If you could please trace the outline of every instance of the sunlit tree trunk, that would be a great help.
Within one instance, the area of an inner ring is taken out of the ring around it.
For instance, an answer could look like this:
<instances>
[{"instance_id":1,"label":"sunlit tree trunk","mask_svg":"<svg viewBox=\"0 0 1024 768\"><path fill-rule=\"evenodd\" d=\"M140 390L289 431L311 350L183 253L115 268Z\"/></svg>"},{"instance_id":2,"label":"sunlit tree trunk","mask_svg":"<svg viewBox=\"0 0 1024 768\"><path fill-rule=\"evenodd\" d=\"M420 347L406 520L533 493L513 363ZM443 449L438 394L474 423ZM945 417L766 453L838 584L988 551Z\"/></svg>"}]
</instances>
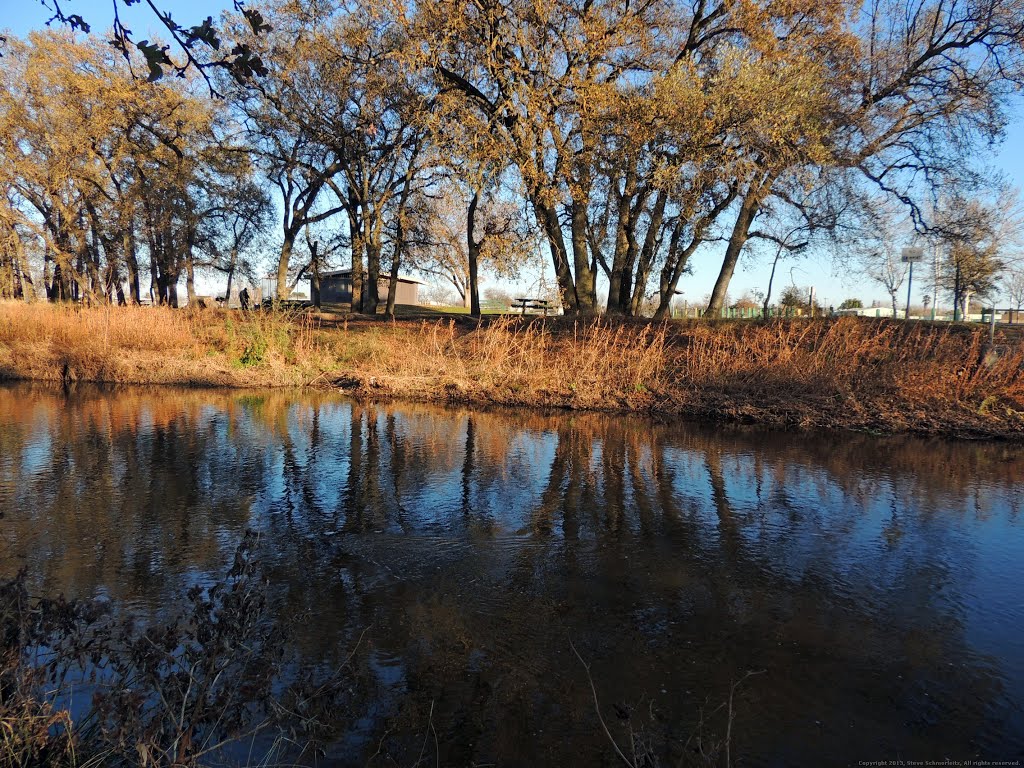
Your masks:
<instances>
[{"instance_id":1,"label":"sunlit tree trunk","mask_svg":"<svg viewBox=\"0 0 1024 768\"><path fill-rule=\"evenodd\" d=\"M657 246L663 224L665 210L667 203L667 194L661 190L656 199L651 212L649 225L639 255L639 259L636 268L636 275L629 310L630 316L639 316L641 312L646 293L651 270L658 250Z\"/></svg>"},{"instance_id":2,"label":"sunlit tree trunk","mask_svg":"<svg viewBox=\"0 0 1024 768\"><path fill-rule=\"evenodd\" d=\"M570 207L571 213L571 237L573 253L575 277L576 311L581 314L593 314L596 309L596 277L589 256L589 251L587 239L587 211L586 200L572 202Z\"/></svg>"},{"instance_id":3,"label":"sunlit tree trunk","mask_svg":"<svg viewBox=\"0 0 1024 768\"><path fill-rule=\"evenodd\" d=\"M556 209L542 201L536 194L532 199L532 204L549 246L562 306L567 314L575 314L578 310L579 305L577 299L576 288L569 265L567 249Z\"/></svg>"},{"instance_id":4,"label":"sunlit tree trunk","mask_svg":"<svg viewBox=\"0 0 1024 768\"><path fill-rule=\"evenodd\" d=\"M717 316L723 308L730 283L744 246L748 240L751 225L758 211L763 190L770 185L772 178L770 174L766 174L760 183L752 183L741 203L728 243L719 276L714 286L706 312L711 316Z\"/></svg>"},{"instance_id":5,"label":"sunlit tree trunk","mask_svg":"<svg viewBox=\"0 0 1024 768\"><path fill-rule=\"evenodd\" d=\"M189 254L186 258L186 286L188 303L191 308L197 306L197 295L195 289L194 265L190 250Z\"/></svg>"},{"instance_id":6,"label":"sunlit tree trunk","mask_svg":"<svg viewBox=\"0 0 1024 768\"><path fill-rule=\"evenodd\" d=\"M350 308L352 312L360 312L362 308L362 296L364 283L362 229L360 220L358 204L350 194L346 208L348 217L351 248L351 283L352 283Z\"/></svg>"},{"instance_id":7,"label":"sunlit tree trunk","mask_svg":"<svg viewBox=\"0 0 1024 768\"><path fill-rule=\"evenodd\" d=\"M364 211L363 218L363 239L366 251L366 277L363 287L362 311L366 314L375 315L379 301L380 251L379 229L375 213L372 218Z\"/></svg>"},{"instance_id":8,"label":"sunlit tree trunk","mask_svg":"<svg viewBox=\"0 0 1024 768\"><path fill-rule=\"evenodd\" d=\"M396 225L396 236L393 250L391 267L389 275L388 290L388 294L385 311L386 315L391 318L395 318L395 306L397 299L399 271L401 262L403 248L404 236L403 227L400 217Z\"/></svg>"}]
</instances>

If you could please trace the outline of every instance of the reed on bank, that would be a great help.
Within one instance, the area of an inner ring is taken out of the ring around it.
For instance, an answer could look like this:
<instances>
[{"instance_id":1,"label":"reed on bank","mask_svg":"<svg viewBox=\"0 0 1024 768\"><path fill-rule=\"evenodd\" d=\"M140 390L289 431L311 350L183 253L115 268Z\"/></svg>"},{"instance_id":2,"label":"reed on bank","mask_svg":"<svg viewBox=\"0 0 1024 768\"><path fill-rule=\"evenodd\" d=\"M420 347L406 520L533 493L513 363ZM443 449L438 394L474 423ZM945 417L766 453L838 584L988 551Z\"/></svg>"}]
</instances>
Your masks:
<instances>
[{"instance_id":1,"label":"reed on bank","mask_svg":"<svg viewBox=\"0 0 1024 768\"><path fill-rule=\"evenodd\" d=\"M336 386L362 396L613 411L642 411L806 427L817 426L1024 438L1024 345L1018 340L990 346L986 328L854 318L806 320L655 323L593 319L499 317L479 324L452 319L383 321L292 312L177 311L163 308L87 308L0 303L0 378L117 383L169 383L214 386Z\"/></svg>"},{"instance_id":2,"label":"reed on bank","mask_svg":"<svg viewBox=\"0 0 1024 768\"><path fill-rule=\"evenodd\" d=\"M36 303L0 302L0 378L135 384L178 384L208 386L273 386L302 384L310 371L318 371L332 364L326 356L319 356L313 338L317 323L310 315L269 312L240 313L214 310L174 310L163 307L85 307Z\"/></svg>"}]
</instances>

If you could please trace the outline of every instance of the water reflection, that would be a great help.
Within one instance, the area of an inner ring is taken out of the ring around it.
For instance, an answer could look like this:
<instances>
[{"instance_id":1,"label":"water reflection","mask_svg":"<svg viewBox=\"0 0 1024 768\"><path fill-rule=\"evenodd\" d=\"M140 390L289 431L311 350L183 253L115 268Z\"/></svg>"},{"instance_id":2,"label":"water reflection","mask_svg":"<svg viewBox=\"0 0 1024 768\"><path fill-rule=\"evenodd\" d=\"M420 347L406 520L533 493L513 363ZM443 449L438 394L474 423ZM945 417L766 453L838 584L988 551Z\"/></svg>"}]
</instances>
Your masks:
<instances>
[{"instance_id":1,"label":"water reflection","mask_svg":"<svg viewBox=\"0 0 1024 768\"><path fill-rule=\"evenodd\" d=\"M273 578L299 622L296 644L309 658L340 659L366 629L361 661L380 691L359 727L339 722L338 760L362 765L387 731L387 750L374 760L418 754L428 716L437 730L442 764L614 764L569 638L589 661L610 718L633 707L661 757L677 762L705 699L718 703L745 669L767 670L742 689L737 706L734 749L750 764L853 764L862 759L1019 758L1024 731L1024 605L1017 584L1021 554L1024 454L1013 446L842 435L792 435L583 415L547 415L357 404L325 393L249 393L131 389L112 392L21 386L0 390L0 571L29 566L39 592L106 596L140 613L161 611L186 584L219 575L244 529L260 530Z\"/></svg>"}]
</instances>

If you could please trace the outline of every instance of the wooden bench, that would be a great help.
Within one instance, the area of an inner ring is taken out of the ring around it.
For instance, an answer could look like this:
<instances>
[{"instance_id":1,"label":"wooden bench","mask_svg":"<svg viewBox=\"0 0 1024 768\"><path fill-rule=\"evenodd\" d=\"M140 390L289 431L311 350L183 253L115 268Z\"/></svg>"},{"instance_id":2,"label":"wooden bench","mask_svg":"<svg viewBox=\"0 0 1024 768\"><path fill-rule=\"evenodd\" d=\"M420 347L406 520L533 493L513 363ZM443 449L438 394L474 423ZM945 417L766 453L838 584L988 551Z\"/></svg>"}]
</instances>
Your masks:
<instances>
[{"instance_id":1,"label":"wooden bench","mask_svg":"<svg viewBox=\"0 0 1024 768\"><path fill-rule=\"evenodd\" d=\"M548 310L551 306L551 302L541 299L537 299L525 297L522 297L513 299L513 308L520 308L521 314L525 316L527 309L542 310L545 318L547 316Z\"/></svg>"}]
</instances>

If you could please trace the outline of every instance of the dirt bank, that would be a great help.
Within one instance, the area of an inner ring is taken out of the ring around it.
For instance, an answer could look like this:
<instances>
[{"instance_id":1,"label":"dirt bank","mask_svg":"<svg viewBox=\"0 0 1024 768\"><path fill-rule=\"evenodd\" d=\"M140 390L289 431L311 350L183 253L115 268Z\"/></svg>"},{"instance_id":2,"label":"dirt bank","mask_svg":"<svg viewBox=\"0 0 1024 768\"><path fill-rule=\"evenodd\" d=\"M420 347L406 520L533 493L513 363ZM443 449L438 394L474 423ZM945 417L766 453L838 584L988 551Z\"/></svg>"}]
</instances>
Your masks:
<instances>
[{"instance_id":1,"label":"dirt bank","mask_svg":"<svg viewBox=\"0 0 1024 768\"><path fill-rule=\"evenodd\" d=\"M293 386L338 387L357 396L659 414L738 421L802 428L816 427L1024 440L1024 348L1018 340L1005 339L990 349L986 329L864 319L653 323L594 320L496 318L479 325L464 318L387 320L294 313L246 313L212 310L191 312L154 308L82 308L0 303L0 378L135 384L175 384L240 387Z\"/></svg>"}]
</instances>

